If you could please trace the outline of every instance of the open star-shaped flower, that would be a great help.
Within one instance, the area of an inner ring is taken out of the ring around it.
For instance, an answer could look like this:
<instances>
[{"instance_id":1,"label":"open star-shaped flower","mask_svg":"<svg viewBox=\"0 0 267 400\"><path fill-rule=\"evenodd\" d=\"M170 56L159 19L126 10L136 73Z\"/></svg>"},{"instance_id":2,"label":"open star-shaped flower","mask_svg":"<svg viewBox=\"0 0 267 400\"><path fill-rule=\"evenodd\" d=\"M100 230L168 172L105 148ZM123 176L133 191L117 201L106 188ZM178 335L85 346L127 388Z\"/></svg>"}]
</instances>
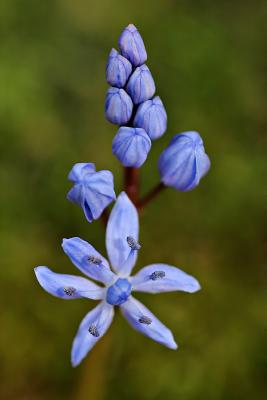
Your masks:
<instances>
[{"instance_id":1,"label":"open star-shaped flower","mask_svg":"<svg viewBox=\"0 0 267 400\"><path fill-rule=\"evenodd\" d=\"M123 314L133 328L154 340L172 349L176 349L177 345L170 330L163 324L141 303L132 296L133 291L154 293L167 292L179 290L192 293L200 290L200 285L196 279L177 268L166 264L152 264L144 267L134 276L129 276L136 262L138 250L142 247L138 242L139 226L137 210L123 191L118 198L109 218L106 233L106 244L108 256L113 269L112 271L107 260L88 243L77 237L63 240L63 249L76 267L91 279L101 282L105 287L99 285L86 278L70 275L54 273L49 268L42 266L35 268L35 274L41 286L52 295L65 299L87 298L95 300L101 300L100 304L89 312L82 321L73 342L71 357L73 367L77 366L97 342L105 333L111 324L114 314L114 306L119 306Z\"/></svg>"}]
</instances>

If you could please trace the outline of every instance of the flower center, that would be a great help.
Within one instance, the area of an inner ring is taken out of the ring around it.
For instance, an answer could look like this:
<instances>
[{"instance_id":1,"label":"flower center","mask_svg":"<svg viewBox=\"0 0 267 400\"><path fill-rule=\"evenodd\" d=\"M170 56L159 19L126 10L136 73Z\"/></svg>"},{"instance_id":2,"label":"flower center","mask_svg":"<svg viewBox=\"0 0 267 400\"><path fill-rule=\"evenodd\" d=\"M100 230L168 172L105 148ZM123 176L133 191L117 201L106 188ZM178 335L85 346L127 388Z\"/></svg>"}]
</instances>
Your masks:
<instances>
[{"instance_id":1,"label":"flower center","mask_svg":"<svg viewBox=\"0 0 267 400\"><path fill-rule=\"evenodd\" d=\"M127 279L121 278L119 278L113 285L108 288L106 298L107 303L111 304L112 305L119 305L123 303L127 300L131 293L132 286Z\"/></svg>"}]
</instances>

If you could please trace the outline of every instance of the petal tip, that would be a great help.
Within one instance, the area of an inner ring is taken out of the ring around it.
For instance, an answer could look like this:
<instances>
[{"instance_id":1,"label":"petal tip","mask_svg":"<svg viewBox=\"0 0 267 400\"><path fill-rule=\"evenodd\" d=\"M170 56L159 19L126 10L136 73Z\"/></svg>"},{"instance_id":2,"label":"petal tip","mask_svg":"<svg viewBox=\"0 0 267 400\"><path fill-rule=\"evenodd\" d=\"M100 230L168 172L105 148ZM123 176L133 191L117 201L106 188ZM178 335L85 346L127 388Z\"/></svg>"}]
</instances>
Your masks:
<instances>
[{"instance_id":1,"label":"petal tip","mask_svg":"<svg viewBox=\"0 0 267 400\"><path fill-rule=\"evenodd\" d=\"M133 32L137 30L136 26L132 23L130 23L127 27L126 29L131 30L129 31Z\"/></svg>"},{"instance_id":2,"label":"petal tip","mask_svg":"<svg viewBox=\"0 0 267 400\"><path fill-rule=\"evenodd\" d=\"M63 238L62 241L62 245L63 245L70 241L74 239L76 239L76 237L71 237L73 238Z\"/></svg>"},{"instance_id":3,"label":"petal tip","mask_svg":"<svg viewBox=\"0 0 267 400\"><path fill-rule=\"evenodd\" d=\"M122 201L126 201L131 203L132 205L132 202L125 191L122 191L119 195L118 197L117 195L117 202Z\"/></svg>"},{"instance_id":4,"label":"petal tip","mask_svg":"<svg viewBox=\"0 0 267 400\"><path fill-rule=\"evenodd\" d=\"M192 285L189 287L188 292L190 293L194 293L202 289L200 284L195 278L193 283L192 281Z\"/></svg>"},{"instance_id":5,"label":"petal tip","mask_svg":"<svg viewBox=\"0 0 267 400\"><path fill-rule=\"evenodd\" d=\"M71 365L74 369L75 368L81 363L81 360L76 360L72 357L74 356L71 356Z\"/></svg>"},{"instance_id":6,"label":"petal tip","mask_svg":"<svg viewBox=\"0 0 267 400\"><path fill-rule=\"evenodd\" d=\"M48 270L48 268L44 266L38 266L34 268L34 272L37 279L39 282L39 278L42 271L47 270Z\"/></svg>"},{"instance_id":7,"label":"petal tip","mask_svg":"<svg viewBox=\"0 0 267 400\"><path fill-rule=\"evenodd\" d=\"M178 345L175 341L173 337L172 336L172 341L170 343L168 347L173 350L177 350L179 346Z\"/></svg>"}]
</instances>

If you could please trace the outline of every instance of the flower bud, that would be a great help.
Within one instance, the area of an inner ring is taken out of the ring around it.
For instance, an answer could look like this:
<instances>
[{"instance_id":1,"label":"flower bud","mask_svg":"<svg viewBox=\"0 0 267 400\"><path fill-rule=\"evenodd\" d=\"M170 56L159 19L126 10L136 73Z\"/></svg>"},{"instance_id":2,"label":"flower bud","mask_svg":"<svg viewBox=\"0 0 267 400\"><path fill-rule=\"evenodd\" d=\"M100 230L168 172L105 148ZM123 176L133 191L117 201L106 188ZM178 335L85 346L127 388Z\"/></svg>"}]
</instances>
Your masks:
<instances>
[{"instance_id":1,"label":"flower bud","mask_svg":"<svg viewBox=\"0 0 267 400\"><path fill-rule=\"evenodd\" d=\"M134 66L139 66L146 62L147 58L147 55L143 40L141 36L136 27L132 24L129 24L123 31L120 36L119 41L119 47L123 56L127 58Z\"/></svg>"},{"instance_id":2,"label":"flower bud","mask_svg":"<svg viewBox=\"0 0 267 400\"><path fill-rule=\"evenodd\" d=\"M95 173L96 171L95 164L91 163L76 163L71 170L68 176L68 179L76 183L80 182L79 181L84 179L89 174Z\"/></svg>"},{"instance_id":3,"label":"flower bud","mask_svg":"<svg viewBox=\"0 0 267 400\"><path fill-rule=\"evenodd\" d=\"M96 172L95 165L91 163L79 163L74 165L68 176L68 177L74 184L73 188L67 193L67 199L79 205L83 209L86 219L90 222L99 218L103 211L116 197L114 190L113 176L111 172L105 170Z\"/></svg>"},{"instance_id":4,"label":"flower bud","mask_svg":"<svg viewBox=\"0 0 267 400\"><path fill-rule=\"evenodd\" d=\"M109 56L106 68L106 79L109 84L116 87L121 88L125 85L132 71L132 66L130 62L126 58L121 55L114 49L112 49L109 55Z\"/></svg>"},{"instance_id":5,"label":"flower bud","mask_svg":"<svg viewBox=\"0 0 267 400\"><path fill-rule=\"evenodd\" d=\"M208 171L210 167L210 161L205 151L202 139L198 133L193 131L175 135L166 149L161 153L158 164L162 182L167 186L169 186L181 191L188 191L194 189L199 184L200 180Z\"/></svg>"},{"instance_id":6,"label":"flower bud","mask_svg":"<svg viewBox=\"0 0 267 400\"><path fill-rule=\"evenodd\" d=\"M118 131L113 141L112 145L112 149L113 153L118 159L125 167L134 167L138 168L144 163L150 150L151 146L151 141L147 133L141 128L121 127Z\"/></svg>"},{"instance_id":7,"label":"flower bud","mask_svg":"<svg viewBox=\"0 0 267 400\"><path fill-rule=\"evenodd\" d=\"M137 110L136 115L134 119L134 126L142 128L147 132L151 140L154 140L159 138L163 135L167 128L167 115L165 109L161 100L158 95L151 100L148 100L141 104L139 106Z\"/></svg>"},{"instance_id":8,"label":"flower bud","mask_svg":"<svg viewBox=\"0 0 267 400\"><path fill-rule=\"evenodd\" d=\"M141 67L137 67L134 72L131 76L127 85L126 89L128 93L131 97L134 103L134 104L138 104L152 98L155 92L155 84L152 76L149 69L146 65L142 65Z\"/></svg>"},{"instance_id":9,"label":"flower bud","mask_svg":"<svg viewBox=\"0 0 267 400\"><path fill-rule=\"evenodd\" d=\"M133 108L133 104L131 99L129 95L122 89L111 87L107 92L105 103L105 115L107 120L113 124L122 125L127 123L131 117Z\"/></svg>"}]
</instances>

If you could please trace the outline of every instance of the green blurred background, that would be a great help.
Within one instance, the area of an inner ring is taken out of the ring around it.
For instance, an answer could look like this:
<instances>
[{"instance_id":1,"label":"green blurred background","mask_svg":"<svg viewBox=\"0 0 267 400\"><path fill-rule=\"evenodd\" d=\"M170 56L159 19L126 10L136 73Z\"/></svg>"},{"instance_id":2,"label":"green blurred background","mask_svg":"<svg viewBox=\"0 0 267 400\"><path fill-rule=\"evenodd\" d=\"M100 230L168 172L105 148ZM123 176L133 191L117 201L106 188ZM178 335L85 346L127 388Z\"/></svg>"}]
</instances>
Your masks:
<instances>
[{"instance_id":1,"label":"green blurred background","mask_svg":"<svg viewBox=\"0 0 267 400\"><path fill-rule=\"evenodd\" d=\"M267 234L267 158L266 106L267 100L267 23L267 3L263 1L162 0L158 1L91 0L2 0L0 4L0 142L1 154L0 239L1 259L0 398L6 400L163 399L170 400L265 399L265 378L267 370L265 312L266 308ZM170 351L132 330L118 313L109 333L94 349L83 364L75 370L71 369L69 355L72 341L81 318L95 303L86 300L65 302L48 295L38 286L33 273L34 265L47 265L59 272L76 273L75 269L61 250L62 237L81 236L104 253L104 229L100 221L88 225L80 209L66 200L66 193L71 186L66 177L74 162L94 161L99 169L110 169L114 172L117 194L122 188L122 169L110 150L116 128L104 120L103 106L107 85L105 81L105 63L111 47L115 47L121 30L131 22L137 25L145 41L149 56L148 63L156 82L157 90L167 109L169 121L168 132L155 144L142 170L142 192L146 191L158 181L157 160L160 153L175 133L195 129L201 133L213 167L195 191L183 193L168 189L147 208L141 219L141 250L137 267L158 261L176 264L199 279L204 290L194 295L176 293L138 296L157 316L171 328L180 346L177 352Z\"/></svg>"}]
</instances>

